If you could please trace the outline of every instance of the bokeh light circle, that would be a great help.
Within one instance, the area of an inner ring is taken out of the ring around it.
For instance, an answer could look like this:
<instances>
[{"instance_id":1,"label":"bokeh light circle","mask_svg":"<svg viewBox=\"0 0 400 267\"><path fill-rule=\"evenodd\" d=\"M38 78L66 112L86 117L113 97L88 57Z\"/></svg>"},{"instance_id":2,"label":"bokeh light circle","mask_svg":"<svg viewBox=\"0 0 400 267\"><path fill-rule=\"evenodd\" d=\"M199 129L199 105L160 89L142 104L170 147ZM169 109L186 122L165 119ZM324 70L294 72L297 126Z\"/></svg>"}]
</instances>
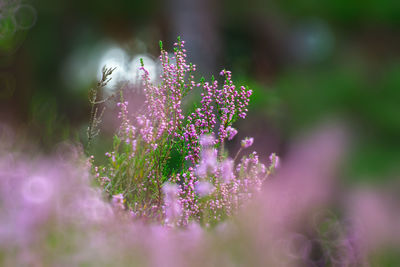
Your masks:
<instances>
[{"instance_id":1,"label":"bokeh light circle","mask_svg":"<svg viewBox=\"0 0 400 267\"><path fill-rule=\"evenodd\" d=\"M19 5L14 11L14 16L17 28L21 30L26 30L31 28L35 25L37 18L37 13L35 9L31 6L29 5Z\"/></svg>"},{"instance_id":2,"label":"bokeh light circle","mask_svg":"<svg viewBox=\"0 0 400 267\"><path fill-rule=\"evenodd\" d=\"M21 189L22 191L22 195L25 201L32 204L41 204L47 202L51 196L53 192L53 187L49 179L39 176L35 176L26 180L23 185Z\"/></svg>"}]
</instances>

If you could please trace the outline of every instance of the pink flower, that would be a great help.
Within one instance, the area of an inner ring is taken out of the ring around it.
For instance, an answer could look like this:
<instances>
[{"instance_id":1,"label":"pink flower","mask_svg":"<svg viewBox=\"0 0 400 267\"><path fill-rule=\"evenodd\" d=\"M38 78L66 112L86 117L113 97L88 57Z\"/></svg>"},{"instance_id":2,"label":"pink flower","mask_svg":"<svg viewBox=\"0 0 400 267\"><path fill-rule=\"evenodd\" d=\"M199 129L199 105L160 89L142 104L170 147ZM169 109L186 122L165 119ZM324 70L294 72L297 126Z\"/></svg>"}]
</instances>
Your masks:
<instances>
[{"instance_id":1,"label":"pink flower","mask_svg":"<svg viewBox=\"0 0 400 267\"><path fill-rule=\"evenodd\" d=\"M274 153L272 153L269 158L271 162L271 166L276 169L279 168L280 164L280 158Z\"/></svg>"},{"instance_id":2,"label":"pink flower","mask_svg":"<svg viewBox=\"0 0 400 267\"><path fill-rule=\"evenodd\" d=\"M210 183L206 181L201 181L196 184L195 189L196 193L201 197L206 196L212 193L215 189L215 187Z\"/></svg>"},{"instance_id":3,"label":"pink flower","mask_svg":"<svg viewBox=\"0 0 400 267\"><path fill-rule=\"evenodd\" d=\"M210 146L214 144L215 138L211 135L202 135L200 138L200 145L204 147Z\"/></svg>"},{"instance_id":4,"label":"pink flower","mask_svg":"<svg viewBox=\"0 0 400 267\"><path fill-rule=\"evenodd\" d=\"M251 138L247 137L243 140L242 140L241 144L243 148L247 148L251 146L253 144L254 138L250 137Z\"/></svg>"},{"instance_id":5,"label":"pink flower","mask_svg":"<svg viewBox=\"0 0 400 267\"><path fill-rule=\"evenodd\" d=\"M163 193L168 197L175 198L178 193L178 186L174 184L170 183L166 183L162 188Z\"/></svg>"},{"instance_id":6,"label":"pink flower","mask_svg":"<svg viewBox=\"0 0 400 267\"><path fill-rule=\"evenodd\" d=\"M226 183L228 183L233 179L235 178L233 171L233 160L229 159L227 159L221 163L220 168L221 172L221 176L222 180Z\"/></svg>"},{"instance_id":7,"label":"pink flower","mask_svg":"<svg viewBox=\"0 0 400 267\"><path fill-rule=\"evenodd\" d=\"M216 171L217 163L217 150L215 149L206 149L202 151L202 155L200 163L197 167L196 170L196 174L200 177L204 177L209 173L213 173Z\"/></svg>"},{"instance_id":8,"label":"pink flower","mask_svg":"<svg viewBox=\"0 0 400 267\"><path fill-rule=\"evenodd\" d=\"M166 222L169 224L174 223L181 215L182 211L182 207L180 201L179 203L178 194L179 194L178 189L178 185L170 183L166 183L163 187L162 189L164 194L164 209L166 217Z\"/></svg>"},{"instance_id":9,"label":"pink flower","mask_svg":"<svg viewBox=\"0 0 400 267\"><path fill-rule=\"evenodd\" d=\"M236 135L239 132L236 129L230 126L229 125L226 129L228 136L228 140L232 140Z\"/></svg>"},{"instance_id":10,"label":"pink flower","mask_svg":"<svg viewBox=\"0 0 400 267\"><path fill-rule=\"evenodd\" d=\"M124 198L123 194L116 194L118 195L113 195L112 198L112 202L114 206L122 209L125 209L124 204Z\"/></svg>"}]
</instances>

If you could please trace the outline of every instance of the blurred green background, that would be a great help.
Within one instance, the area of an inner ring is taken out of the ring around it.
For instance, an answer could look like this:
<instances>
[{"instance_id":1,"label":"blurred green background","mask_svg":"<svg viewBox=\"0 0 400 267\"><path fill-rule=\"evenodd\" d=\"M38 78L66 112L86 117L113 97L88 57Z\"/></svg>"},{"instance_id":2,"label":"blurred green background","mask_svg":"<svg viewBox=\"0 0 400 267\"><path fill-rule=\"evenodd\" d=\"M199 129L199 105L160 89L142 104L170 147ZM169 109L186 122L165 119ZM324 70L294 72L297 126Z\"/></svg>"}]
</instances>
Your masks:
<instances>
[{"instance_id":1,"label":"blurred green background","mask_svg":"<svg viewBox=\"0 0 400 267\"><path fill-rule=\"evenodd\" d=\"M136 68L139 57L144 57L146 66L157 69L158 41L163 40L168 51L178 34L186 41L190 60L199 66L200 73L207 78L225 68L232 70L234 80L241 84L248 84L254 91L249 117L236 125L242 132L231 146L235 150L241 137L254 135L258 151L267 156L273 150L284 157L287 146L294 136L323 121L339 118L347 123L353 132L343 176L348 182L379 183L395 178L400 168L400 1L393 0L335 1L315 1L255 0L245 1L179 0L115 1L41 0L30 1L14 0L3 0L0 5L0 121L7 123L35 139L45 151L62 140L85 141L85 132L89 119L88 89L94 85L100 68L105 64L119 67L113 81L137 78ZM98 150L103 152L115 125L104 124L102 136L97 139ZM119 84L113 83L108 90L112 92Z\"/></svg>"}]
</instances>

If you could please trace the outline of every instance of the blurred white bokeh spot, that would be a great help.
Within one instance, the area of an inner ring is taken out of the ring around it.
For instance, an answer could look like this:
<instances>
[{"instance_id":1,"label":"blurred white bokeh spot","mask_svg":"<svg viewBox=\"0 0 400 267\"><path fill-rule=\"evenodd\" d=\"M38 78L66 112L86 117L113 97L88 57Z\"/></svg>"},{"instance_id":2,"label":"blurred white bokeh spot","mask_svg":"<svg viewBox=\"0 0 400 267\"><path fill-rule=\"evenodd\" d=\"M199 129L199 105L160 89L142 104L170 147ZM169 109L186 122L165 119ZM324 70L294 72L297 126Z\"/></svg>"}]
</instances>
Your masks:
<instances>
[{"instance_id":1,"label":"blurred white bokeh spot","mask_svg":"<svg viewBox=\"0 0 400 267\"><path fill-rule=\"evenodd\" d=\"M117 86L118 82L126 80L128 75L127 73L128 71L126 67L127 66L128 56L126 52L122 49L118 47L111 47L103 54L101 58L98 66L97 75L97 79L101 81L102 75L102 71L103 67L111 68L115 68L114 72L112 73L110 82L106 86L106 91L112 91Z\"/></svg>"}]
</instances>

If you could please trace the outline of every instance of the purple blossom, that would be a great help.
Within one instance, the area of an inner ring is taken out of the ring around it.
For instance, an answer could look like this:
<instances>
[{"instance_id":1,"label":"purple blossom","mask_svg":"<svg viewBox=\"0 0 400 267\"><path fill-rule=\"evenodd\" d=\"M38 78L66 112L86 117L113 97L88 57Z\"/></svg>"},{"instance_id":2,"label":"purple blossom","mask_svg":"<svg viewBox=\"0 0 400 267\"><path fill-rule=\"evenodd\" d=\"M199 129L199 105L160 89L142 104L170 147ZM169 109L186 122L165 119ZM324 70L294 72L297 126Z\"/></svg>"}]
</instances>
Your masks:
<instances>
[{"instance_id":1,"label":"purple blossom","mask_svg":"<svg viewBox=\"0 0 400 267\"><path fill-rule=\"evenodd\" d=\"M118 195L113 195L112 198L112 202L114 206L123 210L124 208L125 210L124 202L124 198L123 194L116 194Z\"/></svg>"},{"instance_id":2,"label":"purple blossom","mask_svg":"<svg viewBox=\"0 0 400 267\"><path fill-rule=\"evenodd\" d=\"M200 181L196 184L195 189L197 194L201 197L207 196L208 195L212 193L215 189L215 188L210 182L204 181Z\"/></svg>"},{"instance_id":3,"label":"purple blossom","mask_svg":"<svg viewBox=\"0 0 400 267\"><path fill-rule=\"evenodd\" d=\"M182 211L182 208L178 198L178 187L176 184L168 183L164 185L162 189L164 194L164 208L166 219L166 223L168 224L172 224L178 220L181 215Z\"/></svg>"},{"instance_id":4,"label":"purple blossom","mask_svg":"<svg viewBox=\"0 0 400 267\"><path fill-rule=\"evenodd\" d=\"M248 148L248 147L252 146L254 139L255 138L250 137L246 137L245 139L241 141L241 146L244 148Z\"/></svg>"},{"instance_id":5,"label":"purple blossom","mask_svg":"<svg viewBox=\"0 0 400 267\"><path fill-rule=\"evenodd\" d=\"M220 165L221 175L222 180L226 183L228 183L232 181L235 177L233 171L233 164L234 164L233 160L229 159L225 159Z\"/></svg>"},{"instance_id":6,"label":"purple blossom","mask_svg":"<svg viewBox=\"0 0 400 267\"><path fill-rule=\"evenodd\" d=\"M230 126L229 125L226 129L228 137L228 140L232 140L236 135L239 132L236 129Z\"/></svg>"},{"instance_id":7,"label":"purple blossom","mask_svg":"<svg viewBox=\"0 0 400 267\"><path fill-rule=\"evenodd\" d=\"M205 177L207 174L215 172L217 167L217 150L212 148L207 148L202 151L202 154L200 163L197 167L196 170L196 174L200 177Z\"/></svg>"},{"instance_id":8,"label":"purple blossom","mask_svg":"<svg viewBox=\"0 0 400 267\"><path fill-rule=\"evenodd\" d=\"M203 147L207 147L213 145L215 141L215 138L211 135L207 135L205 134L200 137L200 145Z\"/></svg>"},{"instance_id":9,"label":"purple blossom","mask_svg":"<svg viewBox=\"0 0 400 267\"><path fill-rule=\"evenodd\" d=\"M274 153L273 153L269 156L270 162L271 160L271 165L272 165L274 169L278 169L280 165L280 158Z\"/></svg>"}]
</instances>

